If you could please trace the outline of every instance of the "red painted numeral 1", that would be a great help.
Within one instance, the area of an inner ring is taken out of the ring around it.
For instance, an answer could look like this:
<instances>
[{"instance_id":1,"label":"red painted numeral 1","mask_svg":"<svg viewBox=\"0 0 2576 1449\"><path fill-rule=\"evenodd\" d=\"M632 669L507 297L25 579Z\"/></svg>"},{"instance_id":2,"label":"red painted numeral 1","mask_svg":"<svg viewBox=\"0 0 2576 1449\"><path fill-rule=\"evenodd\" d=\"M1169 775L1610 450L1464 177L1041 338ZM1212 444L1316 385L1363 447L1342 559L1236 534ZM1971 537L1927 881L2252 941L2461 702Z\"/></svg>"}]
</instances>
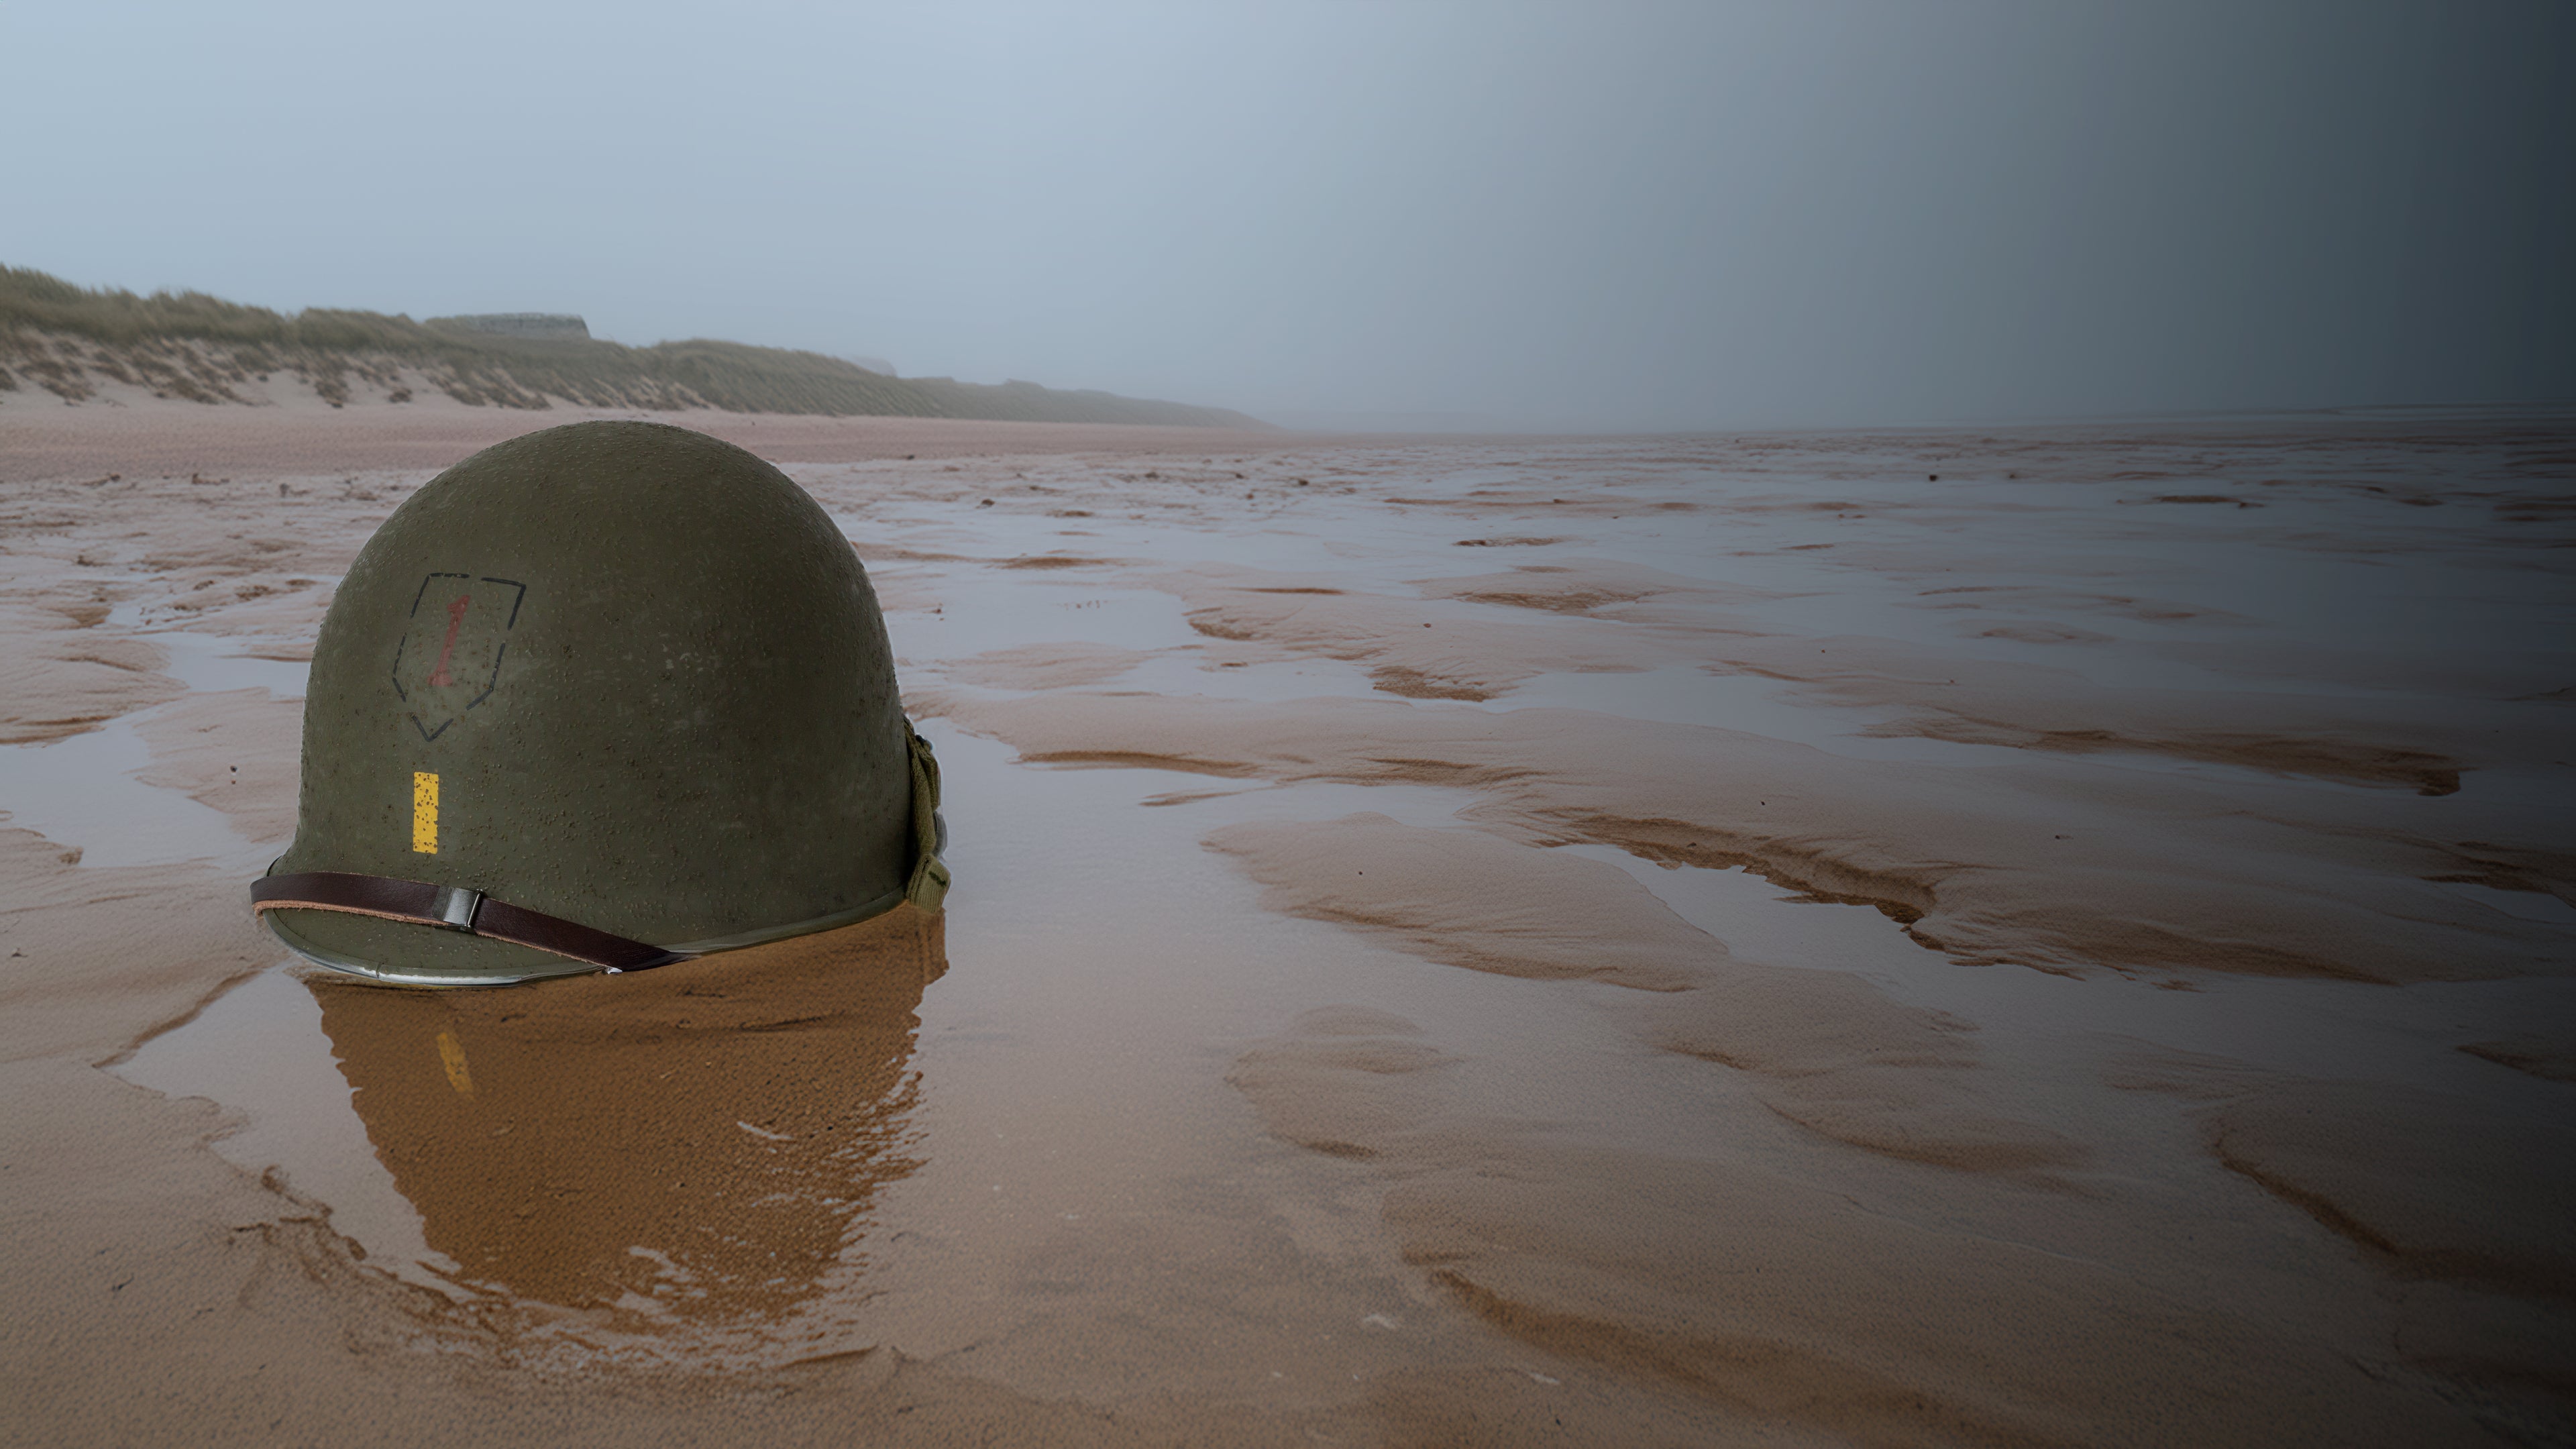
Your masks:
<instances>
[{"instance_id":1,"label":"red painted numeral 1","mask_svg":"<svg viewBox=\"0 0 2576 1449\"><path fill-rule=\"evenodd\" d=\"M450 621L437 663L426 682L428 686L445 686L453 684L448 668L456 638L470 606L470 594L455 598L448 607Z\"/></svg>"}]
</instances>

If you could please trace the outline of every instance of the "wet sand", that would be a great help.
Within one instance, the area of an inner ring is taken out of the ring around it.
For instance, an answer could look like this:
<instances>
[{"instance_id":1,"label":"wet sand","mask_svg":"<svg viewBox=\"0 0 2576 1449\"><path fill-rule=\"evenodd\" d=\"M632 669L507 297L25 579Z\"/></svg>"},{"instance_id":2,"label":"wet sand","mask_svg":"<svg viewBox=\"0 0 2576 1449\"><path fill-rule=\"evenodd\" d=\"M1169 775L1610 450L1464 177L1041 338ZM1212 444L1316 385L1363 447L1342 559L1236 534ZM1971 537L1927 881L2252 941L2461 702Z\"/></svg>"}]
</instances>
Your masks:
<instances>
[{"instance_id":1,"label":"wet sand","mask_svg":"<svg viewBox=\"0 0 2576 1449\"><path fill-rule=\"evenodd\" d=\"M946 910L636 976L437 996L366 989L288 965L248 918L245 886L292 832L303 661L335 580L373 525L446 461L570 415L568 411L0 406L0 1123L1 1442L1425 1444L2562 1444L2576 1441L2576 728L2576 422L2562 415L2297 416L2017 430L1583 439L1367 439L989 424L681 416L776 459L842 521L886 606L911 709L945 764L957 886Z\"/></svg>"}]
</instances>

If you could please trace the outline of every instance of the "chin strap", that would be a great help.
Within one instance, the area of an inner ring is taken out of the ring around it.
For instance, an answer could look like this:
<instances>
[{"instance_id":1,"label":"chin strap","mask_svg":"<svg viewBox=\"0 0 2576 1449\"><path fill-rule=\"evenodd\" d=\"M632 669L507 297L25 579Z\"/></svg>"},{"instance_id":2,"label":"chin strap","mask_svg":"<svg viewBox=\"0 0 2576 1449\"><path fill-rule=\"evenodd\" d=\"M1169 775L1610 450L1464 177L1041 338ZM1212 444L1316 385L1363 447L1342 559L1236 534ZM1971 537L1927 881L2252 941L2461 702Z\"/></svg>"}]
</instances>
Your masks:
<instances>
[{"instance_id":1,"label":"chin strap","mask_svg":"<svg viewBox=\"0 0 2576 1449\"><path fill-rule=\"evenodd\" d=\"M496 899L468 888L343 872L307 872L263 877L252 885L253 910L314 909L357 914L454 930L522 945L597 966L611 973L635 971L693 958L702 952L675 950L626 938ZM930 744L904 721L911 780L911 830L915 861L902 897L927 914L939 911L950 884L950 873L939 854L947 832L938 812L941 772Z\"/></svg>"},{"instance_id":2,"label":"chin strap","mask_svg":"<svg viewBox=\"0 0 2576 1449\"><path fill-rule=\"evenodd\" d=\"M321 909L440 927L520 944L618 972L635 971L687 959L692 955L629 939L492 898L472 889L343 872L311 872L266 876L253 885L254 910Z\"/></svg>"},{"instance_id":3,"label":"chin strap","mask_svg":"<svg viewBox=\"0 0 2576 1449\"><path fill-rule=\"evenodd\" d=\"M940 798L940 770L930 743L918 735L907 718L905 726L912 782L912 818L915 864L905 887L905 898L926 914L938 911L949 888L951 875L938 853L946 845L944 823L938 813Z\"/></svg>"}]
</instances>

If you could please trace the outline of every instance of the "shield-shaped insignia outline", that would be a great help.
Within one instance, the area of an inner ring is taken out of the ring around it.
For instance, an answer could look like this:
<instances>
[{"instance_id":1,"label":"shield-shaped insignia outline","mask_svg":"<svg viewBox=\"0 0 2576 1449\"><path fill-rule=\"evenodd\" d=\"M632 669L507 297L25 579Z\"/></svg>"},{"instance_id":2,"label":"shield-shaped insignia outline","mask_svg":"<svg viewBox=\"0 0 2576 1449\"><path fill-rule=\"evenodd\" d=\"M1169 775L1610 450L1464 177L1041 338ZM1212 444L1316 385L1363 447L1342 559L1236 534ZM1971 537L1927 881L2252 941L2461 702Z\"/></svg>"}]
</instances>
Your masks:
<instances>
[{"instance_id":1,"label":"shield-shaped insignia outline","mask_svg":"<svg viewBox=\"0 0 2576 1449\"><path fill-rule=\"evenodd\" d=\"M408 628L397 647L389 677L399 699L408 707L408 718L424 741L435 741L468 712L481 707L497 692L511 632L524 605L527 586L517 581L460 572L432 572L425 575L410 608Z\"/></svg>"}]
</instances>

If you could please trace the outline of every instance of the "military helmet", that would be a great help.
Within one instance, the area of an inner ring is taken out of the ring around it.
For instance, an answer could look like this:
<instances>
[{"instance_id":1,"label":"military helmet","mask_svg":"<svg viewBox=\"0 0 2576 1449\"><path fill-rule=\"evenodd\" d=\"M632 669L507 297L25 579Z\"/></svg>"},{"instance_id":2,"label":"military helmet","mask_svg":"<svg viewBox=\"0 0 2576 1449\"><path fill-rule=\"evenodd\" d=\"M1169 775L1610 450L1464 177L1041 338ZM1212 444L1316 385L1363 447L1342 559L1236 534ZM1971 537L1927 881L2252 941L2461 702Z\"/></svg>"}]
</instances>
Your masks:
<instances>
[{"instance_id":1,"label":"military helmet","mask_svg":"<svg viewBox=\"0 0 2576 1449\"><path fill-rule=\"evenodd\" d=\"M769 463L714 437L655 423L595 421L537 431L477 453L431 480L383 523L352 564L323 620L307 685L297 837L253 891L254 906L288 947L324 965L404 985L494 985L594 970L629 970L852 923L906 902L935 911L947 887L936 761L903 715L884 623L862 564L823 507Z\"/></svg>"}]
</instances>

